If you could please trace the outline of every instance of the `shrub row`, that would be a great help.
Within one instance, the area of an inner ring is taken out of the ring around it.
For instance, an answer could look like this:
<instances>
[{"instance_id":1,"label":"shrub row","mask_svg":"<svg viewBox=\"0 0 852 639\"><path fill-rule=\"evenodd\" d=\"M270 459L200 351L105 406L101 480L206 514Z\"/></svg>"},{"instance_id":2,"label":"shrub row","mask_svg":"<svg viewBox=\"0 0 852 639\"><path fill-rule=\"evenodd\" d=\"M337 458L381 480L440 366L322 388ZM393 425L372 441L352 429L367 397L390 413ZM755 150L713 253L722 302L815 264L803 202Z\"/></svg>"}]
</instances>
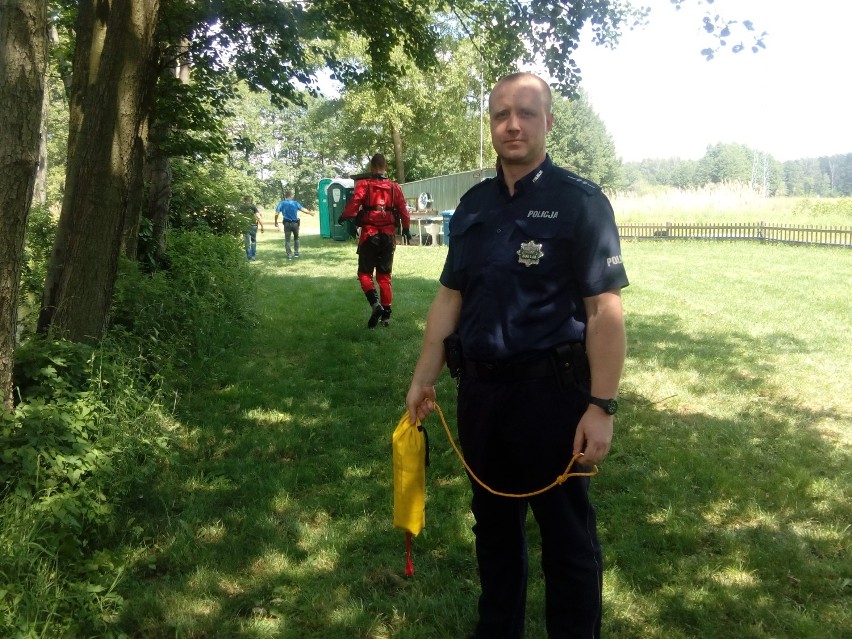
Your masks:
<instances>
[{"instance_id":1,"label":"shrub row","mask_svg":"<svg viewBox=\"0 0 852 639\"><path fill-rule=\"evenodd\" d=\"M113 550L129 532L118 524L129 497L139 493L169 458L170 416L162 403L167 381L180 379L205 359L216 356L249 320L252 279L239 243L232 237L186 232L171 235L166 268L150 275L128 261L120 268L109 335L98 345L83 345L32 336L16 350L14 379L18 402L14 413L4 413L0 422L0 637L68 636L119 636L110 629L123 604L115 589L126 561Z\"/></svg>"}]
</instances>

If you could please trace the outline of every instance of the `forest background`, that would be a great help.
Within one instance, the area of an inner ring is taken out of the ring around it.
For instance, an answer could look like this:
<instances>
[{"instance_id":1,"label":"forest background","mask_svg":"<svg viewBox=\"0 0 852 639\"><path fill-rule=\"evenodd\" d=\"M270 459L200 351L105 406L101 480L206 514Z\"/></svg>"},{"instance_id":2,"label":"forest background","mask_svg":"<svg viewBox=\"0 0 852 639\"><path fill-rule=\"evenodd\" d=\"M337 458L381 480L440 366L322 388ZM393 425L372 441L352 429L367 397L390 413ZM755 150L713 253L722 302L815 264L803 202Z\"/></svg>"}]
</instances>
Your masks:
<instances>
[{"instance_id":1,"label":"forest background","mask_svg":"<svg viewBox=\"0 0 852 639\"><path fill-rule=\"evenodd\" d=\"M246 194L268 210L288 188L309 208L315 208L317 179L363 171L368 156L380 149L392 160L391 176L403 181L494 165L483 108L487 88L501 74L522 66L546 71L559 91L549 148L555 161L601 184L614 199L663 193L667 187L715 196L720 186L751 194L749 201L795 201L791 210L839 220L848 219L851 155L777 162L758 150L735 144L712 145L702 159L620 163L605 125L583 97L571 52L588 23L602 42L617 42L619 33L648 16L624 3L421 2L411 7L373 0L368 11L356 2L297 3L129 0L120 3L20 0L0 6L0 293L0 385L3 389L0 556L0 607L8 636L110 636L122 612L119 582L153 540L133 514L136 497L174 460L177 427L170 417L203 379L197 372L223 356L243 329L253 327L252 279L240 249L243 224L238 204ZM765 46L758 28L710 16L704 50L720 53L738 47L758 52ZM343 86L335 96L321 93L325 77L335 77Z\"/></svg>"}]
</instances>

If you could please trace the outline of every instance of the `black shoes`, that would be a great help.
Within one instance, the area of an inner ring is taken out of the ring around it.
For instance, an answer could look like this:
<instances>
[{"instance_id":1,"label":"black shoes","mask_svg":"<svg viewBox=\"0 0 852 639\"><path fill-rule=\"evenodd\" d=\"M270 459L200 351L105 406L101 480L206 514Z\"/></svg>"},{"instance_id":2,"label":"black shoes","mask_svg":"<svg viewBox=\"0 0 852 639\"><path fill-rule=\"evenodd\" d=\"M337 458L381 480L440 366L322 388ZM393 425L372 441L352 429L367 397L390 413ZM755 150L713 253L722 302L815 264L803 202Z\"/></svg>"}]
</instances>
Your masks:
<instances>
[{"instance_id":1,"label":"black shoes","mask_svg":"<svg viewBox=\"0 0 852 639\"><path fill-rule=\"evenodd\" d=\"M381 304L377 303L373 305L373 309L370 317L368 321L368 328L375 328L383 315L384 315L385 311Z\"/></svg>"}]
</instances>

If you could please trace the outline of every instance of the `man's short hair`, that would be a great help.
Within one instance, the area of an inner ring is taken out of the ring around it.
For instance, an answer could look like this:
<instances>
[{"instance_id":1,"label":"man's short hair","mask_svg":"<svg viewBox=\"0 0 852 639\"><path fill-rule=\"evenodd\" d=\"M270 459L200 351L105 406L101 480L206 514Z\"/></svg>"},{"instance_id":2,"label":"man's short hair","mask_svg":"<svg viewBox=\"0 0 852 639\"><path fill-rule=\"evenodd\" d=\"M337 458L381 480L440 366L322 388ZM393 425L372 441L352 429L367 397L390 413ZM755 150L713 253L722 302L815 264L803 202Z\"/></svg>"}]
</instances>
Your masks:
<instances>
[{"instance_id":1,"label":"man's short hair","mask_svg":"<svg viewBox=\"0 0 852 639\"><path fill-rule=\"evenodd\" d=\"M552 92L548 83L543 79L537 75L530 72L513 72L498 79L491 91L492 95L496 87L504 83L513 82L525 78L530 78L538 81L543 89L545 109L547 113L552 113ZM489 97L489 111L491 107L490 95Z\"/></svg>"},{"instance_id":2,"label":"man's short hair","mask_svg":"<svg viewBox=\"0 0 852 639\"><path fill-rule=\"evenodd\" d=\"M370 167L373 171L377 172L381 172L388 169L388 167L386 159L384 155L380 153L376 153L371 159L370 163Z\"/></svg>"}]
</instances>

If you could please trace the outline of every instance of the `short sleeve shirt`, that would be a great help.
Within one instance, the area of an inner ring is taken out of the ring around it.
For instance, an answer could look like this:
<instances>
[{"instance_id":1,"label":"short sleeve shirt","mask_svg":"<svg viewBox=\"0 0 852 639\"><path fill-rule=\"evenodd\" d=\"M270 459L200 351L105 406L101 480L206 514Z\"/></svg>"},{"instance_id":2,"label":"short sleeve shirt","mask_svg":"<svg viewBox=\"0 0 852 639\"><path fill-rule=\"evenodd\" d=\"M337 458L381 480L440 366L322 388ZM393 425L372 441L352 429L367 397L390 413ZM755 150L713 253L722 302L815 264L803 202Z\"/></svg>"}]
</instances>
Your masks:
<instances>
[{"instance_id":1,"label":"short sleeve shirt","mask_svg":"<svg viewBox=\"0 0 852 639\"><path fill-rule=\"evenodd\" d=\"M298 221L298 212L303 209L302 205L298 202L292 199L284 199L279 205L279 210L282 214L282 219L285 221Z\"/></svg>"},{"instance_id":2,"label":"short sleeve shirt","mask_svg":"<svg viewBox=\"0 0 852 639\"><path fill-rule=\"evenodd\" d=\"M515 196L510 196L501 171L497 177L482 182L465 193L449 222L449 250L440 281L444 286L461 292L462 302L458 331L466 358L488 361L525 361L566 342L584 341L586 322L584 298L629 285L622 259L619 236L610 202L597 185L552 164L549 155L541 165L515 184Z\"/></svg>"},{"instance_id":3,"label":"short sleeve shirt","mask_svg":"<svg viewBox=\"0 0 852 639\"><path fill-rule=\"evenodd\" d=\"M245 217L245 221L249 229L253 226L257 225L256 215L259 214L259 210L255 204L251 203L244 203L240 205L240 209Z\"/></svg>"}]
</instances>

